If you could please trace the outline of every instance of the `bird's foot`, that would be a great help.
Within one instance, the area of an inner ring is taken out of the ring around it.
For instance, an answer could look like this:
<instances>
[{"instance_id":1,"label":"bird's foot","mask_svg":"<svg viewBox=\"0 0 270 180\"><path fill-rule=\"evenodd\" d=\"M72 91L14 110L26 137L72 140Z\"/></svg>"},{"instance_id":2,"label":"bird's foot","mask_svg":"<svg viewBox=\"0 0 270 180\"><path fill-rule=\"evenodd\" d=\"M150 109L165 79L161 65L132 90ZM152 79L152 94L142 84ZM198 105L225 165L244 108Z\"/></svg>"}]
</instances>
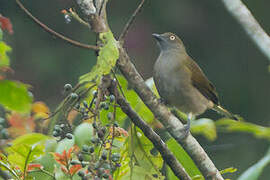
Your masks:
<instances>
[{"instance_id":1,"label":"bird's foot","mask_svg":"<svg viewBox=\"0 0 270 180\"><path fill-rule=\"evenodd\" d=\"M190 133L191 123L191 119L192 121L193 117L192 113L189 113L188 115L187 122L184 126L180 131L181 131L181 135L180 139L182 140L187 138Z\"/></svg>"}]
</instances>

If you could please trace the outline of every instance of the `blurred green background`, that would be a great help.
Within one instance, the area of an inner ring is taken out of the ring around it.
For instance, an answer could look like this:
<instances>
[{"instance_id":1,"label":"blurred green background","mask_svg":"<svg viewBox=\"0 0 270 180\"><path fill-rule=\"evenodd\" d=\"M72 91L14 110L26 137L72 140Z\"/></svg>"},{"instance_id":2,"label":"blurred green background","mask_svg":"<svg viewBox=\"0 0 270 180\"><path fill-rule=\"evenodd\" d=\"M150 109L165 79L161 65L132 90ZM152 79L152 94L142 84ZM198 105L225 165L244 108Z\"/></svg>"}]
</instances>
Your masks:
<instances>
[{"instance_id":1,"label":"blurred green background","mask_svg":"<svg viewBox=\"0 0 270 180\"><path fill-rule=\"evenodd\" d=\"M160 52L150 34L155 33L160 33L168 31L174 32L180 36L184 42L189 53L201 67L209 78L216 86L222 103L226 108L240 115L250 122L269 127L270 109L270 76L268 70L269 60L262 54L248 37L236 21L225 9L221 1L211 0L200 1L196 0L173 0L169 1L157 0L146 0L143 11L139 14L129 33L125 45L136 66L145 79L149 78L152 74L152 65ZM64 98L62 92L64 84L69 83L75 85L79 76L89 71L95 63L94 52L72 46L54 37L46 32L26 16L24 12L16 5L14 0L0 0L0 13L11 20L15 33L11 35L5 34L5 40L13 49L11 56L11 67L15 70L15 74L8 77L31 85L35 100L45 101L52 109ZM232 177L235 178L264 155L269 145L268 141L257 139L249 134L237 133L229 134L219 133L218 138L215 142L209 142L202 137L198 137L199 141L209 154L220 170L232 166L239 169ZM40 1L29 0L22 2L38 19L56 31L81 42L94 44L95 34L85 27L74 20L67 24L60 10L76 6L75 1L69 0L52 0ZM108 5L108 19L113 32L118 36L129 17L140 1L111 0ZM257 1L247 0L245 2L267 33L270 29L269 12L270 1L266 0ZM267 179L270 175L270 166L264 172L261 179ZM208 112L201 117L217 118L216 113Z\"/></svg>"}]
</instances>

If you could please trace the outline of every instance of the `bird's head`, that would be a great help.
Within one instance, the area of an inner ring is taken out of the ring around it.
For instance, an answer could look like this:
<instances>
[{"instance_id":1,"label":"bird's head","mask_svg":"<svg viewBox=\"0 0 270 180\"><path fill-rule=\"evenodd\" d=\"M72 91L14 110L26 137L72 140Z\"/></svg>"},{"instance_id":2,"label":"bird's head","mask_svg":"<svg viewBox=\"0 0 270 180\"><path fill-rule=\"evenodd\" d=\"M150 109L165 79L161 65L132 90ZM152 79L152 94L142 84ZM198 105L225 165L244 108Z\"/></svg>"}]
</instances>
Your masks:
<instances>
[{"instance_id":1,"label":"bird's head","mask_svg":"<svg viewBox=\"0 0 270 180\"><path fill-rule=\"evenodd\" d=\"M184 44L183 43L181 39L176 35L170 32L165 32L167 33L159 34L155 34L157 33L152 34L155 39L156 39L159 46L162 51L164 50L177 49L181 50L185 50Z\"/></svg>"}]
</instances>

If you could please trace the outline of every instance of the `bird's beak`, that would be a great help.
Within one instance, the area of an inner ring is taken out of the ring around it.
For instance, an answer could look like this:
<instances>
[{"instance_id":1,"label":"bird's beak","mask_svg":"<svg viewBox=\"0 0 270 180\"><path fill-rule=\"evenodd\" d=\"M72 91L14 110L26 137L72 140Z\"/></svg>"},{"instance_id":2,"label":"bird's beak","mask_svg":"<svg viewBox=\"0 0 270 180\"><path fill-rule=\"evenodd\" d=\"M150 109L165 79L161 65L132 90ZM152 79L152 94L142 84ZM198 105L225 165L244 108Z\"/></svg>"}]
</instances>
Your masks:
<instances>
[{"instance_id":1,"label":"bird's beak","mask_svg":"<svg viewBox=\"0 0 270 180\"><path fill-rule=\"evenodd\" d=\"M156 40L161 41L162 40L162 36L159 34L153 33L152 35Z\"/></svg>"}]
</instances>

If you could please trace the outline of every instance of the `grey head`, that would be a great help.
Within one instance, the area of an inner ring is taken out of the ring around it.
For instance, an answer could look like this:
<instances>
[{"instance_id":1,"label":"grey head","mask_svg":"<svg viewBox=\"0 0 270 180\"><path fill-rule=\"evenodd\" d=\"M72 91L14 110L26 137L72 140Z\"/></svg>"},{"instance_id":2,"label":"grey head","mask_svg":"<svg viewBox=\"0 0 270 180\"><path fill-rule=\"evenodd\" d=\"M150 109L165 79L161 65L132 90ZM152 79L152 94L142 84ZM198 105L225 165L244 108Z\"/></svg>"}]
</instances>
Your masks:
<instances>
[{"instance_id":1,"label":"grey head","mask_svg":"<svg viewBox=\"0 0 270 180\"><path fill-rule=\"evenodd\" d=\"M162 51L174 49L176 50L185 51L185 48L183 43L181 39L176 35L170 32L167 32L162 34L157 34L155 33L151 35L156 39L159 46L161 50Z\"/></svg>"}]
</instances>

